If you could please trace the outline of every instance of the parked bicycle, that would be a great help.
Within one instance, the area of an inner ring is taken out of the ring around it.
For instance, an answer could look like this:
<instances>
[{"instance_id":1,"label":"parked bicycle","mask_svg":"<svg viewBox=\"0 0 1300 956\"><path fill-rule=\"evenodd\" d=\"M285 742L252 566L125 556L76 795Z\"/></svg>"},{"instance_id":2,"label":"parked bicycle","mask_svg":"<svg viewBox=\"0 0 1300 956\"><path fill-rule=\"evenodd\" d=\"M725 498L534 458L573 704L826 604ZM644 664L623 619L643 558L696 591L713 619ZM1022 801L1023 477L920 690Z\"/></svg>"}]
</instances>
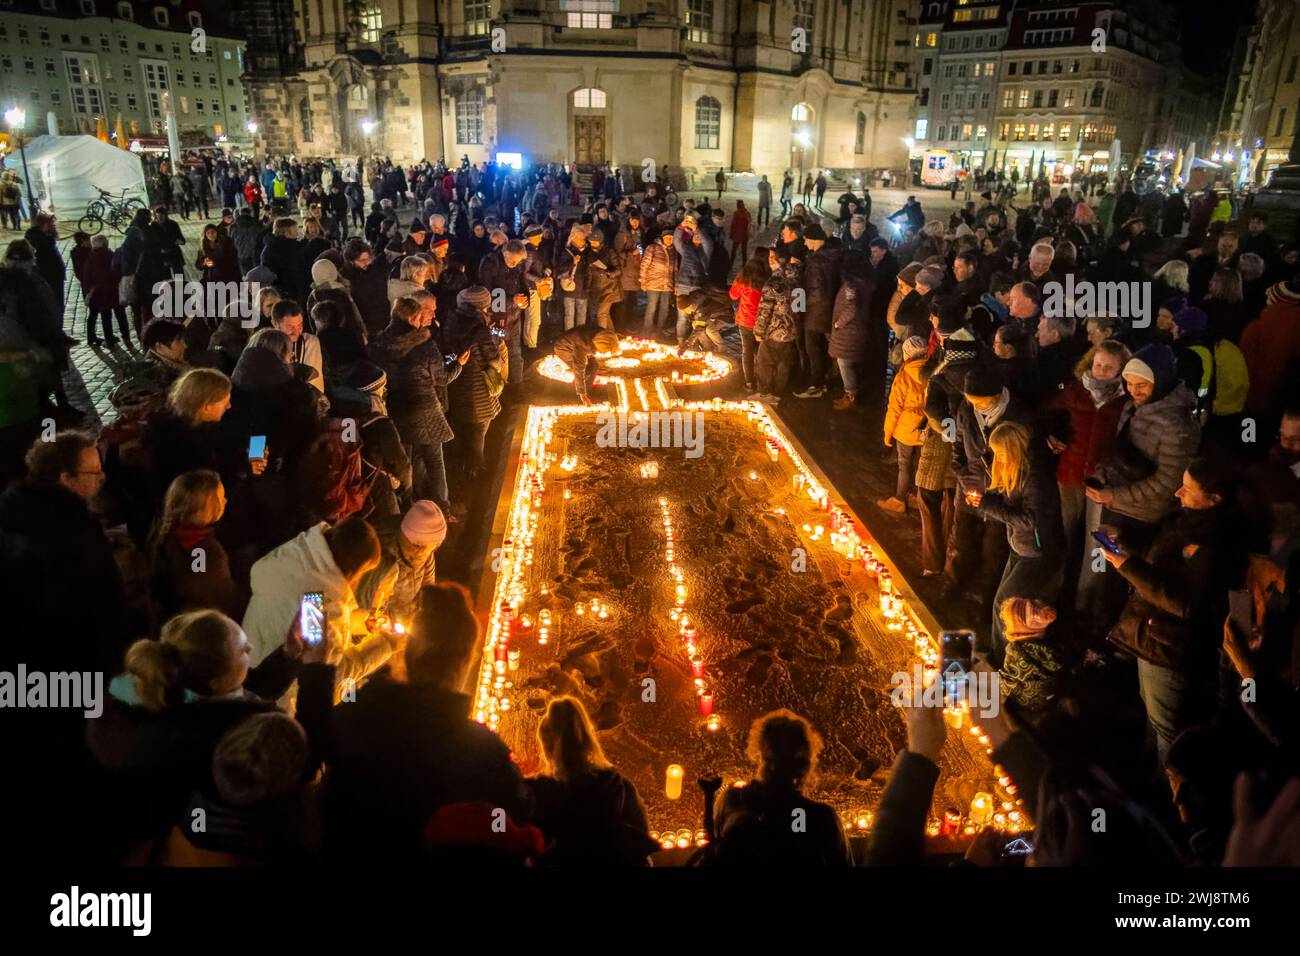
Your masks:
<instances>
[{"instance_id":1,"label":"parked bicycle","mask_svg":"<svg viewBox=\"0 0 1300 956\"><path fill-rule=\"evenodd\" d=\"M99 194L99 198L89 203L85 213L79 221L77 228L89 235L97 235L106 223L119 232L124 234L138 211L147 208L139 198L126 196L127 189L125 186L119 195L115 195L99 187L95 187Z\"/></svg>"}]
</instances>

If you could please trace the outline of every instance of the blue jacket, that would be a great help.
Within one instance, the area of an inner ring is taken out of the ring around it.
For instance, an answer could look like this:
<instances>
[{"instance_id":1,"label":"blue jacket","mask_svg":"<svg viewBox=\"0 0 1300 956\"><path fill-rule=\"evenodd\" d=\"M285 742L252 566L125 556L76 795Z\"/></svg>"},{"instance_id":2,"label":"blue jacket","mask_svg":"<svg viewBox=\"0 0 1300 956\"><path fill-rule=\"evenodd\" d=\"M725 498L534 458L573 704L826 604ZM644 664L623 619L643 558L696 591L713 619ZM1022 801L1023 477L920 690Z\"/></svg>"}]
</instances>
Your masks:
<instances>
[{"instance_id":1,"label":"blue jacket","mask_svg":"<svg viewBox=\"0 0 1300 956\"><path fill-rule=\"evenodd\" d=\"M708 276L708 268L714 245L713 239L707 230L698 230L702 242L697 246L680 226L674 233L673 245L679 256L679 264L677 272L677 294L688 294L704 285Z\"/></svg>"}]
</instances>

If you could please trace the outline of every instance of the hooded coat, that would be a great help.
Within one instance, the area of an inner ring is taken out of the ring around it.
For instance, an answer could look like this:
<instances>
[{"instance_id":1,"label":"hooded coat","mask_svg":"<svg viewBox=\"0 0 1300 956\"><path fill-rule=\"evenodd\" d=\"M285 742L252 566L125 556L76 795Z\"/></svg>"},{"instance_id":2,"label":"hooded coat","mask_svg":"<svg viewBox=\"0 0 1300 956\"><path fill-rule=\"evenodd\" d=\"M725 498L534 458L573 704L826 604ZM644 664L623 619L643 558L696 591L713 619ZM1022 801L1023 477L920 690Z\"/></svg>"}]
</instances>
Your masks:
<instances>
[{"instance_id":1,"label":"hooded coat","mask_svg":"<svg viewBox=\"0 0 1300 956\"><path fill-rule=\"evenodd\" d=\"M1120 414L1117 427L1116 454L1097 470L1097 475L1115 494L1108 508L1116 513L1147 524L1155 524L1175 507L1174 491L1181 485L1183 472L1196 454L1200 439L1200 426L1195 417L1196 398L1177 377L1171 362L1168 367L1154 369L1157 376L1156 389L1151 400L1140 406L1130 400Z\"/></svg>"},{"instance_id":2,"label":"hooded coat","mask_svg":"<svg viewBox=\"0 0 1300 956\"><path fill-rule=\"evenodd\" d=\"M492 421L500 412L501 406L498 397L489 394L485 377L486 369L490 366L502 372L503 364L497 341L486 324L485 313L467 305L460 305L447 321L444 334L450 353L458 354L468 350L471 356L448 390L453 417L459 421L480 423Z\"/></svg>"},{"instance_id":3,"label":"hooded coat","mask_svg":"<svg viewBox=\"0 0 1300 956\"><path fill-rule=\"evenodd\" d=\"M791 294L801 283L801 268L797 263L789 262L777 269L765 285L761 296L753 333L761 340L769 340L774 343L786 343L795 341L797 325L791 302Z\"/></svg>"},{"instance_id":4,"label":"hooded coat","mask_svg":"<svg viewBox=\"0 0 1300 956\"><path fill-rule=\"evenodd\" d=\"M822 247L808 256L803 267L803 283L807 295L806 312L802 319L806 330L824 333L831 333L833 321L832 317L840 284L840 253Z\"/></svg>"},{"instance_id":5,"label":"hooded coat","mask_svg":"<svg viewBox=\"0 0 1300 956\"><path fill-rule=\"evenodd\" d=\"M386 371L389 385L391 415L405 445L431 445L444 443L455 438L438 398L437 390L446 387L462 375L462 366L454 363L448 368L429 328L414 328L404 321L395 319L370 342L369 350L372 360Z\"/></svg>"},{"instance_id":6,"label":"hooded coat","mask_svg":"<svg viewBox=\"0 0 1300 956\"><path fill-rule=\"evenodd\" d=\"M844 281L835 296L828 345L828 353L831 358L852 361L862 361L866 354L871 331L871 307L874 295L874 284L872 279L849 278Z\"/></svg>"}]
</instances>

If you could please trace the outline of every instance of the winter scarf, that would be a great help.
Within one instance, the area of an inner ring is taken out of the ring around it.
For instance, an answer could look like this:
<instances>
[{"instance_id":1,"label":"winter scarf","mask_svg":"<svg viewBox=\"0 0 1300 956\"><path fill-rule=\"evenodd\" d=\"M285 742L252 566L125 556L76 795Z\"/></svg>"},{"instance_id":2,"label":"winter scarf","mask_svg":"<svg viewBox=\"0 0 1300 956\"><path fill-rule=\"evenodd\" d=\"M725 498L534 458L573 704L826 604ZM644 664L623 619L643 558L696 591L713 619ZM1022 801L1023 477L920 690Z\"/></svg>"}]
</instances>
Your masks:
<instances>
[{"instance_id":1,"label":"winter scarf","mask_svg":"<svg viewBox=\"0 0 1300 956\"><path fill-rule=\"evenodd\" d=\"M1085 371L1080 378L1081 383L1088 392L1096 408L1100 408L1121 394L1124 390L1124 383L1122 377L1118 376L1106 381L1099 381L1095 379L1090 371Z\"/></svg>"}]
</instances>

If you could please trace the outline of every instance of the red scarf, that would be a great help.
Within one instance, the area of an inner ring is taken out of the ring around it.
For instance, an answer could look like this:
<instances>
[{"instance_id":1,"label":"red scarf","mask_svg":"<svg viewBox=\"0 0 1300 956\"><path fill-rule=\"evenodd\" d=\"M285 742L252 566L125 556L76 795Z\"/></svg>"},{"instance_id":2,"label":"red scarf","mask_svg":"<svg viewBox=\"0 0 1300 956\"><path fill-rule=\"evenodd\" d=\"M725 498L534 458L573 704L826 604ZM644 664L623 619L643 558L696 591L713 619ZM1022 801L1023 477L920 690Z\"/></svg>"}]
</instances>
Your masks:
<instances>
[{"instance_id":1,"label":"red scarf","mask_svg":"<svg viewBox=\"0 0 1300 956\"><path fill-rule=\"evenodd\" d=\"M212 532L214 525L208 525L198 526L194 525L179 524L172 529L172 535L183 550L190 550L202 543Z\"/></svg>"}]
</instances>

